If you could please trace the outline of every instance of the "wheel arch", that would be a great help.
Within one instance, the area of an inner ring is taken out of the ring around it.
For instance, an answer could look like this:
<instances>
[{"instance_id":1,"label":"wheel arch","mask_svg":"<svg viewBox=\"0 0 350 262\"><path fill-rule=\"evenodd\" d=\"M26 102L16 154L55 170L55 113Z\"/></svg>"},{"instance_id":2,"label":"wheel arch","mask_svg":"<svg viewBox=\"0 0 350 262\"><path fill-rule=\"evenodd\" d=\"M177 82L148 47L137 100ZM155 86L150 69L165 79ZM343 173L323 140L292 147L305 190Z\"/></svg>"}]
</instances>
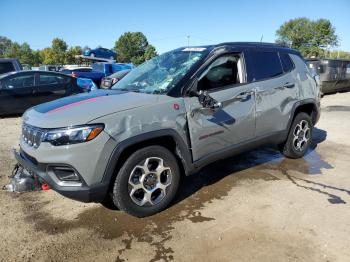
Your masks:
<instances>
[{"instance_id":1,"label":"wheel arch","mask_svg":"<svg viewBox=\"0 0 350 262\"><path fill-rule=\"evenodd\" d=\"M294 105L289 123L288 129L288 131L294 119L298 113L303 112L308 114L312 119L312 121L314 126L317 122L319 117L319 108L317 105L316 101L313 99L308 99L300 101L299 101Z\"/></svg>"},{"instance_id":2,"label":"wheel arch","mask_svg":"<svg viewBox=\"0 0 350 262\"><path fill-rule=\"evenodd\" d=\"M121 167L128 157L134 152L139 149L146 147L146 146L157 145L163 146L173 153L177 160L180 168L183 174L187 175L191 173L193 169L192 159L192 155L190 150L187 144L179 134L174 130L168 129L149 132L132 137L131 137L121 142L116 146L111 155L108 162L103 179L104 183L109 183L109 189L113 181L113 180L117 174L117 172Z\"/></svg>"}]
</instances>

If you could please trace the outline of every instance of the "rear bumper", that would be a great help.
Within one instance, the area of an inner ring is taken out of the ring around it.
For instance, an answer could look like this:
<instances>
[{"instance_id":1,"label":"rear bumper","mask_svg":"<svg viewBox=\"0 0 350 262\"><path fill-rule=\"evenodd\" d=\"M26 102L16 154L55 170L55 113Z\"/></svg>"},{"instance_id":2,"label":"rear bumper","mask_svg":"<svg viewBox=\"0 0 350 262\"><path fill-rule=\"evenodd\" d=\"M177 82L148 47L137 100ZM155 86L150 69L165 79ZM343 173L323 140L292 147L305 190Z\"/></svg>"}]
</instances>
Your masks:
<instances>
[{"instance_id":1,"label":"rear bumper","mask_svg":"<svg viewBox=\"0 0 350 262\"><path fill-rule=\"evenodd\" d=\"M30 157L26 155L23 151L14 151L15 157L19 164L32 173L37 176L46 183L54 190L64 196L78 201L85 202L100 202L105 199L108 190L109 184L108 182L102 182L88 187L82 178L82 183L76 185L70 184L70 185L58 182L58 179L53 177L47 172L48 168L48 164L40 163L34 163ZM50 164L51 167L54 164Z\"/></svg>"}]
</instances>

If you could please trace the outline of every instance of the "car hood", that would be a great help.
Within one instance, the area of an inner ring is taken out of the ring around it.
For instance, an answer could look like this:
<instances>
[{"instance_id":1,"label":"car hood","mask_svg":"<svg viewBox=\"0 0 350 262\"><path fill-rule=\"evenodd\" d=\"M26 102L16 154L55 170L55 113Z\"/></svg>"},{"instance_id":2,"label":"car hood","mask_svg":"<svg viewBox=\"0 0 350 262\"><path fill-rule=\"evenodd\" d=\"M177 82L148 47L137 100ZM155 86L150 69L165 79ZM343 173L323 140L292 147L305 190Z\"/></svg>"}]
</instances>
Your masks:
<instances>
[{"instance_id":1,"label":"car hood","mask_svg":"<svg viewBox=\"0 0 350 262\"><path fill-rule=\"evenodd\" d=\"M30 125L42 128L55 128L79 125L85 124L97 118L110 114L156 103L164 95L156 95L140 93L111 90L97 90L91 92L67 97L39 105L27 110L23 116L23 121Z\"/></svg>"}]
</instances>

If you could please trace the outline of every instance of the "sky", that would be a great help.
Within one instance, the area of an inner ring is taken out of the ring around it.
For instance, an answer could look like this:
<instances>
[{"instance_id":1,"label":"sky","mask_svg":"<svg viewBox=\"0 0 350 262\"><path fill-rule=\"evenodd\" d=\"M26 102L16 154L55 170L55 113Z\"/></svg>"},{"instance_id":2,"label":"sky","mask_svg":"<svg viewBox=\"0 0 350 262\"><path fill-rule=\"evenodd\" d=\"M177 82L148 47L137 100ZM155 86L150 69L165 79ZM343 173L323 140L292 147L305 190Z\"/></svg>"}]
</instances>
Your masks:
<instances>
[{"instance_id":1,"label":"sky","mask_svg":"<svg viewBox=\"0 0 350 262\"><path fill-rule=\"evenodd\" d=\"M107 48L112 48L121 34L128 31L140 31L145 34L149 42L154 45L159 53L187 45L201 45L232 41L259 41L263 35L263 42L274 42L276 38L275 33L279 26L290 19L301 17L306 17L311 19L328 18L335 27L340 40L340 46L334 49L350 51L350 0L290 0L270 1L248 0L244 1L224 0L174 0L170 1L152 0L130 0L116 1L100 0L96 1L88 0L36 0L31 1L23 0L0 0L0 36L5 36L19 43L27 42L34 49L40 49L51 46L52 39L56 37L64 39L69 46L88 46L93 48L100 45Z\"/></svg>"}]
</instances>

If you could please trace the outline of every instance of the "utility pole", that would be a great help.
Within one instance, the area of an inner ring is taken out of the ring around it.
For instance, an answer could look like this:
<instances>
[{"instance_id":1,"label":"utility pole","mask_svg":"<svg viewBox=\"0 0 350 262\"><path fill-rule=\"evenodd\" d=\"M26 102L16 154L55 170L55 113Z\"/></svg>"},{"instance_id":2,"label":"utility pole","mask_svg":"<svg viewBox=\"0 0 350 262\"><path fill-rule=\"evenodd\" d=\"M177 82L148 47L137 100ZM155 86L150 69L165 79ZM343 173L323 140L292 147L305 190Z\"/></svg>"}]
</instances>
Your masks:
<instances>
[{"instance_id":1,"label":"utility pole","mask_svg":"<svg viewBox=\"0 0 350 262\"><path fill-rule=\"evenodd\" d=\"M263 33L261 36L260 43L262 43L263 37Z\"/></svg>"},{"instance_id":2,"label":"utility pole","mask_svg":"<svg viewBox=\"0 0 350 262\"><path fill-rule=\"evenodd\" d=\"M187 45L189 48L190 40L190 35L187 35Z\"/></svg>"}]
</instances>

